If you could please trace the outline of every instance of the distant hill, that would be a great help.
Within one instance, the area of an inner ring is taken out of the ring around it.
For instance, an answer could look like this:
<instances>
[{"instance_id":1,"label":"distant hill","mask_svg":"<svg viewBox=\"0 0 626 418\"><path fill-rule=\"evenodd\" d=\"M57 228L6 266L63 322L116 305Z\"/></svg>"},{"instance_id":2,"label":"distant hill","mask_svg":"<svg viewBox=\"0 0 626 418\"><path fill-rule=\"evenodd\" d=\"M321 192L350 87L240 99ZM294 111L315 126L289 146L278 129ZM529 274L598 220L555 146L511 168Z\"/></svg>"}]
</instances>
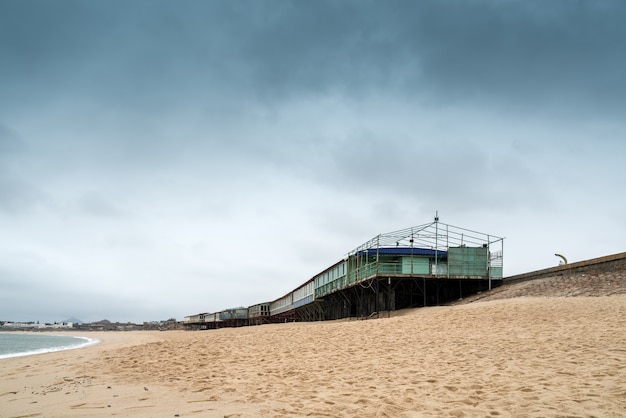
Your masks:
<instances>
[{"instance_id":1,"label":"distant hill","mask_svg":"<svg viewBox=\"0 0 626 418\"><path fill-rule=\"evenodd\" d=\"M68 323L73 323L82 324L83 322L83 321L74 317L71 317L61 322Z\"/></svg>"}]
</instances>

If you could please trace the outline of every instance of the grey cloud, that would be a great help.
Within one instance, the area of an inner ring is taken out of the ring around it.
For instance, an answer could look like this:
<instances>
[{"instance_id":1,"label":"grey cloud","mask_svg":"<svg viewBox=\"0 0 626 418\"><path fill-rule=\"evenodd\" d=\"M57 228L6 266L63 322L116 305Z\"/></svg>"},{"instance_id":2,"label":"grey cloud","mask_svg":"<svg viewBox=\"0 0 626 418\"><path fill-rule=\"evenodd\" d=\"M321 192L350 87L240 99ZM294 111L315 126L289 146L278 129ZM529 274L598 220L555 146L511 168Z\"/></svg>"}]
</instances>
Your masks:
<instances>
[{"instance_id":1,"label":"grey cloud","mask_svg":"<svg viewBox=\"0 0 626 418\"><path fill-rule=\"evenodd\" d=\"M307 8L286 6L281 12L248 14L250 24L241 41L235 40L232 65L245 64L253 84L266 97L307 93L314 95L335 90L351 95L379 94L390 90L427 102L444 100L444 103L496 101L499 105L517 107L522 102L526 111L538 107L573 106L587 108L589 101L609 112L614 106L624 107L623 90L626 64L620 46L626 42L626 31L622 23L626 8L620 2L553 2L546 9L544 2L503 2L481 1L461 3L436 1L376 3L348 2L317 2Z\"/></svg>"},{"instance_id":2,"label":"grey cloud","mask_svg":"<svg viewBox=\"0 0 626 418\"><path fill-rule=\"evenodd\" d=\"M77 203L79 211L92 216L107 218L123 218L128 216L129 214L118 207L107 199L105 199L98 195L93 193L89 193L82 196Z\"/></svg>"},{"instance_id":3,"label":"grey cloud","mask_svg":"<svg viewBox=\"0 0 626 418\"><path fill-rule=\"evenodd\" d=\"M126 283L117 283L114 278L110 278L112 284L101 283L96 288L91 284L88 270L78 274L59 271L51 261L35 253L13 253L19 262L8 263L5 259L3 264L11 267L0 267L0 286L3 290L0 294L0 320L27 321L61 321L71 316L75 316L85 321L93 321L105 318L114 321L135 321L140 323L148 319L164 319L159 315L167 315L163 308L171 313L181 308L174 300L163 301L159 306L148 300L144 301L138 300L136 294L125 294L125 289L133 284L131 279ZM142 305L138 316L137 305Z\"/></svg>"},{"instance_id":4,"label":"grey cloud","mask_svg":"<svg viewBox=\"0 0 626 418\"><path fill-rule=\"evenodd\" d=\"M383 129L364 120L356 129L349 117L342 138L327 132L318 132L288 141L281 147L276 144L270 147L275 152L273 161L291 174L339 191L346 196L369 196L374 200L383 196L438 202L442 205L453 205L460 200L466 210L489 207L502 209L533 206L550 207L552 200L546 189L552 185L534 165L533 159L545 160L547 150L539 149L529 143L523 143L526 152L520 152L520 143L507 138L525 133L488 120L483 121L451 114L446 117L444 113L431 122L413 123L404 119L384 116ZM494 138L472 138L478 130L471 124L491 123L490 131ZM440 126L438 118L449 119L449 126ZM383 117L366 113L361 117Z\"/></svg>"},{"instance_id":5,"label":"grey cloud","mask_svg":"<svg viewBox=\"0 0 626 418\"><path fill-rule=\"evenodd\" d=\"M18 133L0 123L0 164L2 164L2 160L8 156L18 154L25 151L27 147L23 140Z\"/></svg>"},{"instance_id":6,"label":"grey cloud","mask_svg":"<svg viewBox=\"0 0 626 418\"><path fill-rule=\"evenodd\" d=\"M0 124L0 212L18 214L24 210L29 210L46 201L47 197L46 193L33 183L26 177L21 174L21 166L24 162L28 153L28 145L18 133L7 126Z\"/></svg>"},{"instance_id":7,"label":"grey cloud","mask_svg":"<svg viewBox=\"0 0 626 418\"><path fill-rule=\"evenodd\" d=\"M356 97L392 90L427 102L485 102L494 100L501 106L525 106L525 111L538 106L584 107L591 102L605 112L624 105L625 63L621 48L626 40L626 30L622 24L626 7L619 1L589 2L556 1L547 6L541 1L506 2L486 1L460 2L441 1L411 2L274 2L270 5L256 2L187 2L184 8L165 2L154 8L153 2L125 2L103 5L83 2L33 3L36 7L25 9L4 6L3 15L15 23L5 26L2 47L8 83L24 71L34 87L22 86L28 94L58 94L58 87L107 102L123 100L123 106L148 106L162 111L185 100L210 110L215 102L233 100L240 103L250 100L268 102L303 94L318 95L334 91Z\"/></svg>"},{"instance_id":8,"label":"grey cloud","mask_svg":"<svg viewBox=\"0 0 626 418\"><path fill-rule=\"evenodd\" d=\"M93 321L104 319L123 322L133 320L140 323L146 318L159 318L159 314L154 307L142 306L142 310L146 315L137 316L133 309L128 309L120 302L120 298L101 294L91 294L79 289L74 289L67 285L57 286L40 283L33 287L25 287L13 289L3 293L0 299L2 306L0 310L0 316L3 320L24 321L62 321L72 316L76 316L83 321Z\"/></svg>"},{"instance_id":9,"label":"grey cloud","mask_svg":"<svg viewBox=\"0 0 626 418\"><path fill-rule=\"evenodd\" d=\"M443 8L434 11L434 16L423 16L415 26L422 37L421 48L416 52L420 55L425 78L449 96L477 96L481 99L499 98L505 105L522 101L540 107L550 104L569 106L572 99L585 108L588 100L608 110L615 105L623 107L624 69L626 63L618 45L626 42L626 32L622 23L626 10L622 2L551 2L549 6L542 2L526 2L487 2L478 7L476 2L460 5L451 13Z\"/></svg>"},{"instance_id":10,"label":"grey cloud","mask_svg":"<svg viewBox=\"0 0 626 418\"><path fill-rule=\"evenodd\" d=\"M44 203L48 199L47 195L36 186L10 173L0 169L0 211L16 215L23 214L24 211L28 211Z\"/></svg>"}]
</instances>

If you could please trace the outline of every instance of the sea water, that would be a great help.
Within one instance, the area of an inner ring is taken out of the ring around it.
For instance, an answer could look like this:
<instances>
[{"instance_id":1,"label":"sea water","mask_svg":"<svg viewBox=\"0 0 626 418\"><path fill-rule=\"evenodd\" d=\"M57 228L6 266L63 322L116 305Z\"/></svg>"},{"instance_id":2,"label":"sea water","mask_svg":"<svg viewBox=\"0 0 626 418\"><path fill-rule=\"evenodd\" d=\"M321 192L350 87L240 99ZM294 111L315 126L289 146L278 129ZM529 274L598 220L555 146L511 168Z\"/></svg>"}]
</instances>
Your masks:
<instances>
[{"instance_id":1,"label":"sea water","mask_svg":"<svg viewBox=\"0 0 626 418\"><path fill-rule=\"evenodd\" d=\"M92 338L65 336L57 336L41 334L31 334L15 333L0 333L0 359L38 354L51 352L85 347L91 345L96 344L100 341Z\"/></svg>"}]
</instances>

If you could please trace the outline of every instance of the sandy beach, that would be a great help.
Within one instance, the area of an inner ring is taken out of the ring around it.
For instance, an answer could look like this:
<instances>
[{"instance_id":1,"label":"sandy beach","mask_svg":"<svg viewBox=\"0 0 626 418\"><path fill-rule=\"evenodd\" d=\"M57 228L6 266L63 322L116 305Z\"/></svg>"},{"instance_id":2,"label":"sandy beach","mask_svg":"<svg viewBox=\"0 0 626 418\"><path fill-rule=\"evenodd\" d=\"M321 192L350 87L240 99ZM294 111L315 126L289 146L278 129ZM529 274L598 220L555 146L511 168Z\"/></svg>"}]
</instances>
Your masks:
<instances>
[{"instance_id":1,"label":"sandy beach","mask_svg":"<svg viewBox=\"0 0 626 418\"><path fill-rule=\"evenodd\" d=\"M197 417L362 416L414 417L427 416L577 416L622 417L626 408L626 295L594 297L524 297L476 302L457 306L426 308L394 313L390 318L330 322L278 324L208 331L130 332L88 333L103 343L83 349L0 360L0 417L77 417L92 416Z\"/></svg>"}]
</instances>

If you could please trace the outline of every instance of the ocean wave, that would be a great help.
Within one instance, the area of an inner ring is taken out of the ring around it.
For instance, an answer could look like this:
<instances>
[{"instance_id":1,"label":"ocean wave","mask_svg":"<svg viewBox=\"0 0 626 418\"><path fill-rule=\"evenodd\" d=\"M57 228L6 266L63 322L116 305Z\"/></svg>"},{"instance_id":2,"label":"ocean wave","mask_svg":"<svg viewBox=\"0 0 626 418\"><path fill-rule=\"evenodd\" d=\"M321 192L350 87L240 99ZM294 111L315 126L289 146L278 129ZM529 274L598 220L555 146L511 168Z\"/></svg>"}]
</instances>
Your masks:
<instances>
[{"instance_id":1,"label":"ocean wave","mask_svg":"<svg viewBox=\"0 0 626 418\"><path fill-rule=\"evenodd\" d=\"M97 344L101 342L99 339L79 336L72 336L68 338L83 340L72 343L65 343L58 345L53 345L45 347L41 347L20 351L5 353L0 354L0 359L19 357L55 352L76 349L83 348Z\"/></svg>"}]
</instances>

